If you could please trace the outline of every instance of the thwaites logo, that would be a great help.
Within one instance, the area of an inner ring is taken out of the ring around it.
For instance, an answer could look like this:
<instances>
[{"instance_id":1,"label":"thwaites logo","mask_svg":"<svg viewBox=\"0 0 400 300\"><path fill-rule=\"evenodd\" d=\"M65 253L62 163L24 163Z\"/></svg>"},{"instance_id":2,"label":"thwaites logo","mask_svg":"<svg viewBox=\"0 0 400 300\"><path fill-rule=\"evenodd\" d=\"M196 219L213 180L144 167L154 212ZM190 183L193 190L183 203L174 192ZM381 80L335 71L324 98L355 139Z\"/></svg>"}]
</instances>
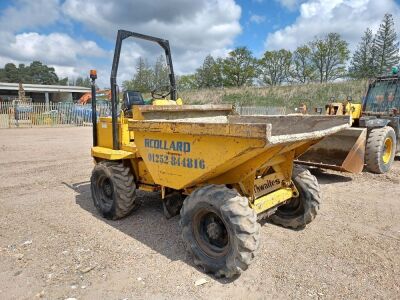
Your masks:
<instances>
[{"instance_id":1,"label":"thwaites logo","mask_svg":"<svg viewBox=\"0 0 400 300\"><path fill-rule=\"evenodd\" d=\"M254 183L254 194L256 198L269 193L277 189L282 186L282 180L284 179L282 174L275 173L264 177L256 179Z\"/></svg>"}]
</instances>

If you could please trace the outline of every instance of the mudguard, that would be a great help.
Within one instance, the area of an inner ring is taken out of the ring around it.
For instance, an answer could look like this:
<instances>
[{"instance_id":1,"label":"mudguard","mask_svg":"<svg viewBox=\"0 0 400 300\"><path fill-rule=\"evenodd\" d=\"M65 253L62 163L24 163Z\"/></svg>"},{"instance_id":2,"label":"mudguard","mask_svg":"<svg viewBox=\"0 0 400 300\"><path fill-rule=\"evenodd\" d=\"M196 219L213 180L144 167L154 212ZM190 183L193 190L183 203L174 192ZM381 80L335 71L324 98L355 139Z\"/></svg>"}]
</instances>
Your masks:
<instances>
[{"instance_id":1,"label":"mudguard","mask_svg":"<svg viewBox=\"0 0 400 300\"><path fill-rule=\"evenodd\" d=\"M381 118L371 117L361 117L359 121L359 126L365 128L381 128L387 126L390 122L390 120Z\"/></svg>"}]
</instances>

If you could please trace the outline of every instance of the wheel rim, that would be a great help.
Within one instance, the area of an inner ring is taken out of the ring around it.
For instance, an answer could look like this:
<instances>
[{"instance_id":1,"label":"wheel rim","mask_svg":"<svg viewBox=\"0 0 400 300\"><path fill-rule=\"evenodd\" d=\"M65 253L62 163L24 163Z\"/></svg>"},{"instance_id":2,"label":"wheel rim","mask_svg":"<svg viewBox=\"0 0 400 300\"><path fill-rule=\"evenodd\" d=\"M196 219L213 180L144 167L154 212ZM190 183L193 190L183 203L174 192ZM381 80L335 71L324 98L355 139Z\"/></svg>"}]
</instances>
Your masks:
<instances>
[{"instance_id":1,"label":"wheel rim","mask_svg":"<svg viewBox=\"0 0 400 300\"><path fill-rule=\"evenodd\" d=\"M108 177L104 176L102 176L98 178L97 183L97 188L99 199L102 205L110 209L113 203L113 196L114 192L113 185L111 181Z\"/></svg>"},{"instance_id":2,"label":"wheel rim","mask_svg":"<svg viewBox=\"0 0 400 300\"><path fill-rule=\"evenodd\" d=\"M385 164L389 163L390 160L392 155L392 144L393 146L392 139L389 137L385 139L384 143L384 147L383 152L382 159Z\"/></svg>"},{"instance_id":3,"label":"wheel rim","mask_svg":"<svg viewBox=\"0 0 400 300\"><path fill-rule=\"evenodd\" d=\"M193 226L194 236L198 245L202 251L212 258L217 257L224 256L228 251L229 239L229 235L225 224L219 214L211 210L203 209L194 216L193 221Z\"/></svg>"}]
</instances>

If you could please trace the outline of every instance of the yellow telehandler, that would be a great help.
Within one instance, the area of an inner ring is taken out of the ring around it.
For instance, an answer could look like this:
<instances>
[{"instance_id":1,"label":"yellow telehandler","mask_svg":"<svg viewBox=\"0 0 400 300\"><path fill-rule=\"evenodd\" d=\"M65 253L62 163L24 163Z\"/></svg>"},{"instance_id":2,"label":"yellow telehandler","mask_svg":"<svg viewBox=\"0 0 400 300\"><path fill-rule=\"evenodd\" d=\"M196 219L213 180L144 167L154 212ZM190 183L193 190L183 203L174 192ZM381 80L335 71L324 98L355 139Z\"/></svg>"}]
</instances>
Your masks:
<instances>
[{"instance_id":1,"label":"yellow telehandler","mask_svg":"<svg viewBox=\"0 0 400 300\"><path fill-rule=\"evenodd\" d=\"M296 161L301 164L354 173L359 173L364 169L371 172L380 174L388 172L393 164L394 158L400 151L400 80L397 68L394 68L393 74L379 77L369 83L367 92L362 104L353 104L350 97L344 103L338 102L325 105L325 115L349 115L352 119L352 127L325 138L313 146ZM324 111L320 109L320 114Z\"/></svg>"},{"instance_id":2,"label":"yellow telehandler","mask_svg":"<svg viewBox=\"0 0 400 300\"><path fill-rule=\"evenodd\" d=\"M159 192L166 217L170 218L180 213L182 237L194 259L195 264L216 276L232 277L247 269L253 259L259 244L260 228L259 219L268 217L273 223L292 228L302 228L315 218L321 201L320 190L317 180L308 170L293 164L294 160L311 146L326 136L348 128L350 124L350 116L237 116L230 105L133 105L127 100L121 112L117 111L117 91L116 79L122 39L134 37L158 43L165 51L170 73L169 101L174 102L177 98L169 41L124 30L118 30L111 76L112 104L112 116L97 118L93 114L93 145L91 152L95 164L91 177L91 192L94 204L98 210L107 219L117 219L126 216L140 205L136 190ZM93 91L92 112L96 111L95 87L96 73L91 71ZM161 98L166 98L167 94L161 94Z\"/></svg>"}]
</instances>

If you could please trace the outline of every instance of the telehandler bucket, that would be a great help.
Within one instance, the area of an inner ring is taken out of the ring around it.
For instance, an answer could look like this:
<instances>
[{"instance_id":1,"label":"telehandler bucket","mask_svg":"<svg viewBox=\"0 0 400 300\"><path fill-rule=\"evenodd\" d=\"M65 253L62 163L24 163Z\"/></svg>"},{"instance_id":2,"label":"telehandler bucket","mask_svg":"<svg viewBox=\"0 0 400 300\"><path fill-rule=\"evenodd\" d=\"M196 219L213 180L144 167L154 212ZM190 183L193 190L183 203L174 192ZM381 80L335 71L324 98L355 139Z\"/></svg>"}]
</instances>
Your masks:
<instances>
[{"instance_id":1,"label":"telehandler bucket","mask_svg":"<svg viewBox=\"0 0 400 300\"><path fill-rule=\"evenodd\" d=\"M359 173L363 170L364 164L365 147L367 131L367 128L349 128L326 137L316 144L310 147L305 153L300 156L296 162L305 165L320 167L322 168L348 172L353 173Z\"/></svg>"}]
</instances>

